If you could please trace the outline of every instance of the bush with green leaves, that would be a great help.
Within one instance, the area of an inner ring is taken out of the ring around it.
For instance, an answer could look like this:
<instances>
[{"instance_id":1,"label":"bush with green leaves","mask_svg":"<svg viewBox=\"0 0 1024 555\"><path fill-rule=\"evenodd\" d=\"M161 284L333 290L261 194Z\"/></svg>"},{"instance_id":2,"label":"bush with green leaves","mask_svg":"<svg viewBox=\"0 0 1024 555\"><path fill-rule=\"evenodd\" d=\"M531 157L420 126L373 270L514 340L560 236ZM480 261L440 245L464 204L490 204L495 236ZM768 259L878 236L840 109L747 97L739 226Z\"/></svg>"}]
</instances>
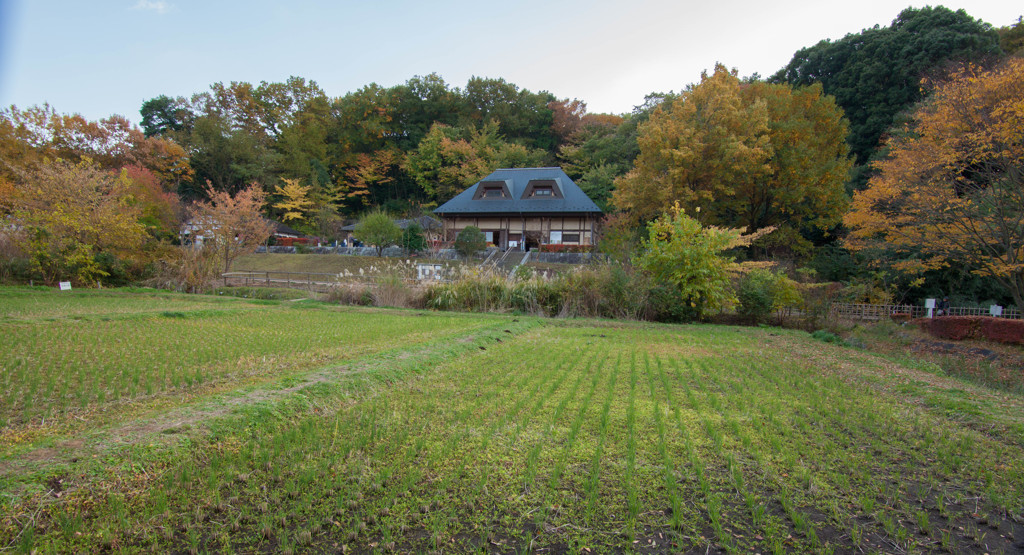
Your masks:
<instances>
[{"instance_id":1,"label":"bush with green leaves","mask_svg":"<svg viewBox=\"0 0 1024 555\"><path fill-rule=\"evenodd\" d=\"M472 226L468 226L459 232L456 238L454 246L455 250L462 256L467 258L482 250L486 247L486 239L484 234L478 227Z\"/></svg>"},{"instance_id":2,"label":"bush with green leaves","mask_svg":"<svg viewBox=\"0 0 1024 555\"><path fill-rule=\"evenodd\" d=\"M422 227L417 223L411 222L402 233L400 241L400 245L408 254L425 250L427 246L427 242Z\"/></svg>"},{"instance_id":3,"label":"bush with green leaves","mask_svg":"<svg viewBox=\"0 0 1024 555\"><path fill-rule=\"evenodd\" d=\"M402 230L385 211L376 210L363 217L354 229L354 236L359 240L376 248L378 256L382 256L383 249L399 242L402 236Z\"/></svg>"},{"instance_id":4,"label":"bush with green leaves","mask_svg":"<svg viewBox=\"0 0 1024 555\"><path fill-rule=\"evenodd\" d=\"M695 219L689 216L676 204L674 208L649 224L647 237L642 241L641 252L634 262L649 273L655 282L674 291L682 301L692 309L692 319L700 319L707 311L731 305L735 302L735 295L731 286L730 271L737 265L722 253L731 248L744 245L766 233L771 232L775 228L766 228L758 233L743 237L740 230L704 226Z\"/></svg>"},{"instance_id":5,"label":"bush with green leaves","mask_svg":"<svg viewBox=\"0 0 1024 555\"><path fill-rule=\"evenodd\" d=\"M745 274L738 283L737 294L739 302L738 312L755 323L764 321L773 312L788 307L799 305L802 300L796 283L783 274L760 268L756 268Z\"/></svg>"}]
</instances>

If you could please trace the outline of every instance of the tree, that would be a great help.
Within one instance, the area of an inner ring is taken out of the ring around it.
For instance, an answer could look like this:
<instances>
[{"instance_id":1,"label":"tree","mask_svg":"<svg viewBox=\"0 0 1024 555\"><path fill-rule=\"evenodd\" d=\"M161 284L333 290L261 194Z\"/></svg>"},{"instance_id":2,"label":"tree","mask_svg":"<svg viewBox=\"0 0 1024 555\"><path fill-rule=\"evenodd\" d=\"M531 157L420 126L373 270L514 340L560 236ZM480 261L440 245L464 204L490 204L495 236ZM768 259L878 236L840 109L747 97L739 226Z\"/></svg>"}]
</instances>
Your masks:
<instances>
[{"instance_id":1,"label":"tree","mask_svg":"<svg viewBox=\"0 0 1024 555\"><path fill-rule=\"evenodd\" d=\"M1000 40L1000 46L1007 55L1016 55L1024 53L1024 16L1020 16L1016 22L1011 26L1006 26L998 29Z\"/></svg>"},{"instance_id":2,"label":"tree","mask_svg":"<svg viewBox=\"0 0 1024 555\"><path fill-rule=\"evenodd\" d=\"M402 238L402 230L386 212L380 210L376 210L364 216L356 226L353 233L357 239L376 248L378 258L382 255L383 249L396 243Z\"/></svg>"},{"instance_id":3,"label":"tree","mask_svg":"<svg viewBox=\"0 0 1024 555\"><path fill-rule=\"evenodd\" d=\"M559 150L559 158L565 171L589 197L606 212L611 210L610 202L615 181L632 169L639 150L637 139L639 124L647 121L653 108L638 110L627 118L600 114L588 114L583 116L577 130Z\"/></svg>"},{"instance_id":4,"label":"tree","mask_svg":"<svg viewBox=\"0 0 1024 555\"><path fill-rule=\"evenodd\" d=\"M741 93L748 103L765 102L768 112L768 134L770 153L767 172L761 179L737 186L736 201L729 210L738 216L735 220L720 218L721 225L742 225L750 232L769 226L799 230L803 228L826 230L839 223L849 204L845 186L852 165L847 144L848 125L834 99L824 94L820 85L793 88L787 85L775 85L762 82L752 82L743 87ZM789 233L795 239L800 239L796 233Z\"/></svg>"},{"instance_id":5,"label":"tree","mask_svg":"<svg viewBox=\"0 0 1024 555\"><path fill-rule=\"evenodd\" d=\"M344 221L333 207L327 205L323 205L313 214L313 224L317 235L324 238L328 241L334 241L339 237Z\"/></svg>"},{"instance_id":6,"label":"tree","mask_svg":"<svg viewBox=\"0 0 1024 555\"><path fill-rule=\"evenodd\" d=\"M531 148L539 148L550 151L556 146L557 140L552 129L553 113L547 103L558 100L548 92L534 93L526 89L520 90L518 86L501 79L480 78L475 76L470 78L464 90L463 99L469 121L462 125L466 127L481 125L492 120L498 121L500 133L509 141Z\"/></svg>"},{"instance_id":7,"label":"tree","mask_svg":"<svg viewBox=\"0 0 1024 555\"><path fill-rule=\"evenodd\" d=\"M11 220L25 242L20 249L30 257L33 270L49 285L61 280L70 280L80 284L90 284L108 275L96 258L101 255L127 258L136 256L145 238L145 229L139 222L140 208L130 200L131 182L124 171L118 174L101 170L88 158L76 163L58 159L42 161L36 169L25 171L15 185L11 200Z\"/></svg>"},{"instance_id":8,"label":"tree","mask_svg":"<svg viewBox=\"0 0 1024 555\"><path fill-rule=\"evenodd\" d=\"M696 219L687 215L682 207L677 203L667 212L652 222L648 228L648 235L643 241L640 253L635 260L636 264L652 275L656 281L671 287L691 309L694 318L700 318L708 311L733 304L736 299L729 279L737 264L722 254L726 250L744 245L773 230L767 228L758 233L741 237L741 230L702 226Z\"/></svg>"},{"instance_id":9,"label":"tree","mask_svg":"<svg viewBox=\"0 0 1024 555\"><path fill-rule=\"evenodd\" d=\"M690 86L687 91L671 102L657 107L648 122L641 126L638 140L640 151L634 169L617 182L613 202L617 207L631 212L645 220L655 217L678 202L692 209L700 206L706 210L711 201L726 198L733 193L734 185L757 179L767 172L768 144L768 113L764 103L746 104L741 96L739 79L722 65L717 65L712 75L703 73L699 84Z\"/></svg>"},{"instance_id":10,"label":"tree","mask_svg":"<svg viewBox=\"0 0 1024 555\"><path fill-rule=\"evenodd\" d=\"M193 216L191 222L194 237L202 237L202 250L212 256L218 256L224 263L223 272L227 273L233 260L243 253L249 252L269 238L273 231L272 223L264 218L261 212L265 204L266 194L258 183L254 183L232 195L226 191L217 191L208 182L205 193L210 200L196 202L193 207Z\"/></svg>"},{"instance_id":11,"label":"tree","mask_svg":"<svg viewBox=\"0 0 1024 555\"><path fill-rule=\"evenodd\" d=\"M189 116L188 103L184 98L172 98L165 95L161 95L144 102L139 112L142 117L141 125L147 137L168 134L175 131L180 131L184 129Z\"/></svg>"},{"instance_id":12,"label":"tree","mask_svg":"<svg viewBox=\"0 0 1024 555\"><path fill-rule=\"evenodd\" d=\"M48 105L43 105L21 110L14 106L0 112L0 175L6 174L10 178L20 169L32 169L44 158L59 158L75 163L87 158L99 168L115 171L128 166L139 166L149 169L169 187L192 179L193 172L187 155L182 148L171 140L160 137L149 137L120 115L92 122L77 114L61 114Z\"/></svg>"},{"instance_id":13,"label":"tree","mask_svg":"<svg viewBox=\"0 0 1024 555\"><path fill-rule=\"evenodd\" d=\"M379 205L388 199L398 197L394 188L395 174L398 169L403 155L395 149L386 148L377 151L372 154L357 154L354 164L345 170L345 179L341 191L345 203L350 210L354 210L365 205Z\"/></svg>"},{"instance_id":14,"label":"tree","mask_svg":"<svg viewBox=\"0 0 1024 555\"><path fill-rule=\"evenodd\" d=\"M829 228L839 222L847 203L843 187L850 164L843 139L847 131L839 108L815 86L794 90L790 86L740 82L735 73L718 64L713 75L704 74L700 83L654 110L649 120L640 127L639 154L633 170L615 182L614 205L646 220L678 203L706 224L745 228L749 233L768 226Z\"/></svg>"},{"instance_id":15,"label":"tree","mask_svg":"<svg viewBox=\"0 0 1024 555\"><path fill-rule=\"evenodd\" d=\"M538 165L544 157L543 151L531 150L521 145L506 142L499 134L497 122L490 121L479 129L466 130L436 123L415 149L406 156L404 168L433 202L446 202L467 187L498 168L530 167Z\"/></svg>"},{"instance_id":16,"label":"tree","mask_svg":"<svg viewBox=\"0 0 1024 555\"><path fill-rule=\"evenodd\" d=\"M762 268L753 268L740 278L737 289L737 295L739 304L738 313L749 318L755 323L763 321L773 312L788 307L799 306L802 299L796 282L790 279L783 273L778 273Z\"/></svg>"},{"instance_id":17,"label":"tree","mask_svg":"<svg viewBox=\"0 0 1024 555\"><path fill-rule=\"evenodd\" d=\"M475 147L462 137L463 130L440 124L435 124L419 144L417 149L407 155L405 162L406 170L426 193L428 198L436 202L445 202L474 182L485 176L496 168L491 167L491 161L482 156Z\"/></svg>"},{"instance_id":18,"label":"tree","mask_svg":"<svg viewBox=\"0 0 1024 555\"><path fill-rule=\"evenodd\" d=\"M483 232L477 226L467 226L459 232L454 243L454 247L458 254L466 258L468 258L486 247L486 238Z\"/></svg>"},{"instance_id":19,"label":"tree","mask_svg":"<svg viewBox=\"0 0 1024 555\"><path fill-rule=\"evenodd\" d=\"M400 242L401 247L408 253L418 252L424 250L427 246L427 244L422 227L417 222L410 222L408 226L403 230Z\"/></svg>"},{"instance_id":20,"label":"tree","mask_svg":"<svg viewBox=\"0 0 1024 555\"><path fill-rule=\"evenodd\" d=\"M953 11L942 6L904 9L889 27L867 29L834 42L825 40L812 47L799 50L788 65L772 77L772 82L805 85L821 82L825 94L833 96L851 122L849 142L857 164L865 164L879 144L879 139L893 123L896 116L922 98L918 83L921 78L953 61L980 60L1001 55L998 33L987 24L975 19L962 10Z\"/></svg>"},{"instance_id":21,"label":"tree","mask_svg":"<svg viewBox=\"0 0 1024 555\"><path fill-rule=\"evenodd\" d=\"M868 189L855 195L852 210L844 220L851 229L848 245L858 250L883 246L900 254L903 261L897 268L913 274L955 263L968 263L978 274L996 279L1013 298L1016 305L1024 308L1024 150L1024 58L1011 58L993 70L985 70L969 64L951 73L948 79L935 83L931 96L915 110L912 125L889 140L890 156L876 164L877 175L869 181Z\"/></svg>"},{"instance_id":22,"label":"tree","mask_svg":"<svg viewBox=\"0 0 1024 555\"><path fill-rule=\"evenodd\" d=\"M285 222L297 220L304 220L314 206L313 201L309 199L310 187L301 185L297 179L284 179L285 184L284 188L278 185L275 190L276 194L281 196L282 200L275 204L274 207L284 211L282 218Z\"/></svg>"}]
</instances>

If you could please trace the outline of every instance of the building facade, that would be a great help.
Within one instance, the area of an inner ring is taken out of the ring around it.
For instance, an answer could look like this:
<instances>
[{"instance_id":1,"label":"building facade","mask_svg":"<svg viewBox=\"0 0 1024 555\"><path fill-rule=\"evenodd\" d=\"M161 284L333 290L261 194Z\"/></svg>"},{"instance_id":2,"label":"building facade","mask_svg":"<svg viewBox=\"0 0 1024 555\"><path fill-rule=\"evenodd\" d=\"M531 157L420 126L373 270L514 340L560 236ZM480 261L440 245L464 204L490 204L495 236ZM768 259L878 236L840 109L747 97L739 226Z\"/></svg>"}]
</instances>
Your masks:
<instances>
[{"instance_id":1,"label":"building facade","mask_svg":"<svg viewBox=\"0 0 1024 555\"><path fill-rule=\"evenodd\" d=\"M442 218L444 239L452 242L460 231L469 226L474 226L483 231L489 244L504 249L529 250L551 245L563 245L567 247L588 247L595 244L597 227L603 211L559 168L498 169L433 211Z\"/></svg>"}]
</instances>

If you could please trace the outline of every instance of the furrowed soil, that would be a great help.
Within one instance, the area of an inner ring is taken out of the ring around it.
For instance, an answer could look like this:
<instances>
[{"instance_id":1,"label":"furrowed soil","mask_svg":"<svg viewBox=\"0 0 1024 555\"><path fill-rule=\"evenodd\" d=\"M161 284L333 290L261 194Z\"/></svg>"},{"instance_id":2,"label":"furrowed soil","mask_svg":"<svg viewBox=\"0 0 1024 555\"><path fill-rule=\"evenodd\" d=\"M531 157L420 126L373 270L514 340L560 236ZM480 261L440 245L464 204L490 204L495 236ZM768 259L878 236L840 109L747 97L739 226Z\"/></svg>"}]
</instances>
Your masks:
<instances>
[{"instance_id":1,"label":"furrowed soil","mask_svg":"<svg viewBox=\"0 0 1024 555\"><path fill-rule=\"evenodd\" d=\"M0 396L0 547L20 552L489 552L622 552L1015 553L1024 549L1024 398L862 350L819 342L799 331L702 325L687 326L337 307L314 302L256 301L138 291L57 292L0 288L3 375Z\"/></svg>"}]
</instances>

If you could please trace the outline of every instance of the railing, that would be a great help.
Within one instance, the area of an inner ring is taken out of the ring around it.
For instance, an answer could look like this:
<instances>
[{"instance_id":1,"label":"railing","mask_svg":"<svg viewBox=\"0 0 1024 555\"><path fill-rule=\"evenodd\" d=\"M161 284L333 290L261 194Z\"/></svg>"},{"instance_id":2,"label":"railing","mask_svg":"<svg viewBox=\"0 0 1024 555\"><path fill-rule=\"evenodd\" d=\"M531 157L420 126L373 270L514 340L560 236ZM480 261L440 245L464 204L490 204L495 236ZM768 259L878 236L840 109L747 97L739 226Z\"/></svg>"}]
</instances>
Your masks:
<instances>
[{"instance_id":1,"label":"railing","mask_svg":"<svg viewBox=\"0 0 1024 555\"><path fill-rule=\"evenodd\" d=\"M847 303L832 303L831 308L831 314L835 317L864 320L878 320L896 317L914 318L927 317L928 309L922 306L908 305L890 305ZM954 316L991 316L989 308L959 307L950 307L944 314ZM1000 318L1018 319L1022 317L1020 311L1014 308L1004 308ZM937 315L937 308L932 312Z\"/></svg>"},{"instance_id":2,"label":"railing","mask_svg":"<svg viewBox=\"0 0 1024 555\"><path fill-rule=\"evenodd\" d=\"M291 288L300 287L312 290L325 290L336 285L341 282L341 275L332 273L318 273L275 271L236 271L221 274L227 285L242 286L266 286L287 287Z\"/></svg>"},{"instance_id":3,"label":"railing","mask_svg":"<svg viewBox=\"0 0 1024 555\"><path fill-rule=\"evenodd\" d=\"M385 279L393 279L389 276L383 276L374 272L360 273L320 273L276 271L252 271L244 270L225 273L221 275L226 285L235 286L253 286L299 288L306 290L324 292L343 284L373 284ZM437 281L433 279L421 281L414 275L406 275L402 280L409 285L421 284L427 281Z\"/></svg>"}]
</instances>

